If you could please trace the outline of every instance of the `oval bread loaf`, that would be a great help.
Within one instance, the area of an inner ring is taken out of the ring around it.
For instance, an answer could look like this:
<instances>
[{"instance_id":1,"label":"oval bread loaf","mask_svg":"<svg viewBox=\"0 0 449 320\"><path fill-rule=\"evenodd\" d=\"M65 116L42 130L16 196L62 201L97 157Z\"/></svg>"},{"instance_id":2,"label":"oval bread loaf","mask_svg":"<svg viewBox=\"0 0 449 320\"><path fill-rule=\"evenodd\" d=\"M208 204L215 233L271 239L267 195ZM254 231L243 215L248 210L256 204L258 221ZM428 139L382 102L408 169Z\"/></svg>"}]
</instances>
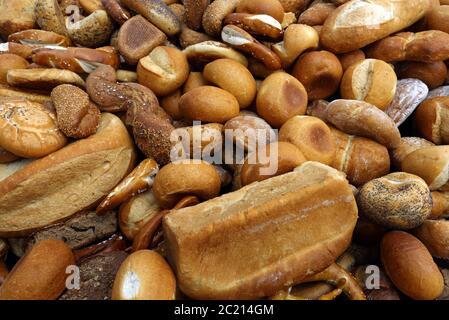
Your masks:
<instances>
[{"instance_id":1,"label":"oval bread loaf","mask_svg":"<svg viewBox=\"0 0 449 320\"><path fill-rule=\"evenodd\" d=\"M125 127L117 116L107 113L102 113L98 132L87 139L78 141L41 159L35 161L16 172L0 182L0 233L1 237L21 236L29 234L35 229L41 228L72 215L91 206L109 193L132 168L136 156L132 141Z\"/></svg>"}]
</instances>

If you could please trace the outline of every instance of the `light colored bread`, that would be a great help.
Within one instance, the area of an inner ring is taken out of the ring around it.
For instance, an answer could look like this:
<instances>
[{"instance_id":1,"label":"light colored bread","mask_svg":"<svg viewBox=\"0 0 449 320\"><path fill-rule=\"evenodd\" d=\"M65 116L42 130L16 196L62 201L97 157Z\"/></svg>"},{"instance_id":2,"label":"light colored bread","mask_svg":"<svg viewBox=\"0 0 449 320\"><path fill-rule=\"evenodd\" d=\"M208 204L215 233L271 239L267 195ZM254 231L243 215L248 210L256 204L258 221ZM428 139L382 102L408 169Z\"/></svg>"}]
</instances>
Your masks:
<instances>
[{"instance_id":1,"label":"light colored bread","mask_svg":"<svg viewBox=\"0 0 449 320\"><path fill-rule=\"evenodd\" d=\"M33 231L68 217L83 209L90 207L103 197L108 194L133 167L135 158L135 152L132 140L121 120L112 114L102 113L98 132L87 139L78 141L44 158L35 161L0 182L0 236L9 236L27 235Z\"/></svg>"},{"instance_id":2,"label":"light colored bread","mask_svg":"<svg viewBox=\"0 0 449 320\"><path fill-rule=\"evenodd\" d=\"M13 154L26 158L39 158L45 156L62 148L67 144L67 140L63 133L58 129L57 122L55 114L47 109L41 104L21 98L5 98L0 100L0 146Z\"/></svg>"},{"instance_id":3,"label":"light colored bread","mask_svg":"<svg viewBox=\"0 0 449 320\"><path fill-rule=\"evenodd\" d=\"M154 251L146 250L141 250L132 254L123 262L118 271L113 285L112 296L112 300L174 300L176 291L176 280L172 271L164 258Z\"/></svg>"},{"instance_id":4,"label":"light colored bread","mask_svg":"<svg viewBox=\"0 0 449 320\"><path fill-rule=\"evenodd\" d=\"M37 0L23 0L19 1L2 1L0 8L0 34L6 37L11 34L19 31L33 28L35 24L35 19L34 8Z\"/></svg>"},{"instance_id":5,"label":"light colored bread","mask_svg":"<svg viewBox=\"0 0 449 320\"><path fill-rule=\"evenodd\" d=\"M160 212L162 209L158 204L151 190L143 193L135 196L121 205L119 211L119 223L120 229L128 239L132 241L141 227L150 219L156 214Z\"/></svg>"},{"instance_id":6,"label":"light colored bread","mask_svg":"<svg viewBox=\"0 0 449 320\"><path fill-rule=\"evenodd\" d=\"M371 59L365 59L350 66L345 72L341 81L340 91L342 98L358 100L367 102L376 106L384 111L393 99L396 91L397 77L392 67L388 64L381 60Z\"/></svg>"},{"instance_id":7,"label":"light colored bread","mask_svg":"<svg viewBox=\"0 0 449 320\"><path fill-rule=\"evenodd\" d=\"M398 147L391 150L391 157L392 163L397 169L401 169L401 165L406 156L407 156L414 151L424 147L429 147L435 145L433 143L425 139L417 137L402 137Z\"/></svg>"},{"instance_id":8,"label":"light colored bread","mask_svg":"<svg viewBox=\"0 0 449 320\"><path fill-rule=\"evenodd\" d=\"M362 1L352 0L342 5L332 12L325 22L321 34L320 39L323 46L327 49L336 53L343 53L359 49L367 45L410 26L424 16L429 8L429 0L399 0L395 1L383 0Z\"/></svg>"},{"instance_id":9,"label":"light colored bread","mask_svg":"<svg viewBox=\"0 0 449 320\"><path fill-rule=\"evenodd\" d=\"M272 295L281 289L299 282L309 275L322 271L339 257L348 246L357 220L357 209L352 191L344 175L329 167L315 162L306 162L293 172L249 185L235 192L227 194L192 207L171 211L164 219L163 224L169 259L175 269L181 290L191 298L202 299L253 299Z\"/></svg>"},{"instance_id":10,"label":"light colored bread","mask_svg":"<svg viewBox=\"0 0 449 320\"><path fill-rule=\"evenodd\" d=\"M389 105L385 110L385 113L395 122L398 127L410 116L422 101L426 98L429 91L427 85L423 82L417 79L409 78L411 79L403 79L398 81L397 83L395 96Z\"/></svg>"},{"instance_id":11,"label":"light colored bread","mask_svg":"<svg viewBox=\"0 0 449 320\"><path fill-rule=\"evenodd\" d=\"M159 46L152 50L150 54L140 59L137 68L137 79L139 83L149 88L158 96L166 96L182 86L189 76L189 64L185 54L177 48L173 48L166 46Z\"/></svg>"}]
</instances>

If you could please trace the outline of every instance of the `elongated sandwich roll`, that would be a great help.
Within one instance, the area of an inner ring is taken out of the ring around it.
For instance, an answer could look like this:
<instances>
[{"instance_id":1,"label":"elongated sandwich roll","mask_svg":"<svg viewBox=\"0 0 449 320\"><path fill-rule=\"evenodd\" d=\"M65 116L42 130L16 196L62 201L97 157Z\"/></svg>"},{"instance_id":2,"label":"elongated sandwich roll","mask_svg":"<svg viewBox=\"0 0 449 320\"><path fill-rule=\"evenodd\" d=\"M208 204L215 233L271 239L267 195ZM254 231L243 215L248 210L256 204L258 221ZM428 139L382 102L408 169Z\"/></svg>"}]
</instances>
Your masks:
<instances>
[{"instance_id":1,"label":"elongated sandwich roll","mask_svg":"<svg viewBox=\"0 0 449 320\"><path fill-rule=\"evenodd\" d=\"M253 299L272 295L278 290L292 285L311 275L324 269L336 260L350 244L351 236L357 220L357 207L350 187L343 174L332 168L316 162L306 162L293 172L259 182L253 183L235 192L227 194L192 207L172 211L165 218L163 224L169 259L176 273L181 290L191 298L200 299Z\"/></svg>"}]
</instances>

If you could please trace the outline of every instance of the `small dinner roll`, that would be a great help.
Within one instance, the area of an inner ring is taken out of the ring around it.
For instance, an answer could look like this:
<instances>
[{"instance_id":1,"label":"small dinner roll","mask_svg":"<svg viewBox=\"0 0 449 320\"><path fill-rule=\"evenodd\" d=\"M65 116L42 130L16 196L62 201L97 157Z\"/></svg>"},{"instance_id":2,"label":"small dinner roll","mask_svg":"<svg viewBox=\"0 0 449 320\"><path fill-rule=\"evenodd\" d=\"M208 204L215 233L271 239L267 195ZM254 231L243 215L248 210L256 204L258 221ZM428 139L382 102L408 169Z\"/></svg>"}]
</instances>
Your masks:
<instances>
[{"instance_id":1,"label":"small dinner roll","mask_svg":"<svg viewBox=\"0 0 449 320\"><path fill-rule=\"evenodd\" d=\"M333 53L326 51L314 51L304 54L300 57L293 68L292 75L296 78L303 84L307 91L309 100L325 99L333 95L338 90L343 73L343 68L338 58Z\"/></svg>"},{"instance_id":2,"label":"small dinner roll","mask_svg":"<svg viewBox=\"0 0 449 320\"><path fill-rule=\"evenodd\" d=\"M258 91L256 103L257 113L271 125L274 127L279 128L287 121L291 118L298 115L304 115L306 111L308 98L306 90L302 84L294 77L284 72L276 72L265 79Z\"/></svg>"},{"instance_id":3,"label":"small dinner roll","mask_svg":"<svg viewBox=\"0 0 449 320\"><path fill-rule=\"evenodd\" d=\"M176 280L173 272L168 264L161 255L154 251L148 250L139 250L127 257L120 267L116 275L112 291L112 300L174 300L176 291Z\"/></svg>"},{"instance_id":4,"label":"small dinner roll","mask_svg":"<svg viewBox=\"0 0 449 320\"><path fill-rule=\"evenodd\" d=\"M239 104L236 98L229 92L219 88L210 86L201 86L190 91L181 96L179 103L179 107L182 114L187 118L193 120L198 120L206 122L212 122L223 123L238 115L239 111Z\"/></svg>"},{"instance_id":5,"label":"small dinner roll","mask_svg":"<svg viewBox=\"0 0 449 320\"><path fill-rule=\"evenodd\" d=\"M299 148L307 160L312 161L317 161L329 165L334 161L336 150L335 140L328 126L323 121L318 118L309 116L295 116L286 122L281 128L279 134L279 141L284 141L292 143Z\"/></svg>"},{"instance_id":6,"label":"small dinner roll","mask_svg":"<svg viewBox=\"0 0 449 320\"><path fill-rule=\"evenodd\" d=\"M256 96L256 82L253 76L245 66L231 59L219 59L207 64L203 71L204 79L217 86L229 92L235 96L239 104L241 109L248 107L254 100Z\"/></svg>"}]
</instances>

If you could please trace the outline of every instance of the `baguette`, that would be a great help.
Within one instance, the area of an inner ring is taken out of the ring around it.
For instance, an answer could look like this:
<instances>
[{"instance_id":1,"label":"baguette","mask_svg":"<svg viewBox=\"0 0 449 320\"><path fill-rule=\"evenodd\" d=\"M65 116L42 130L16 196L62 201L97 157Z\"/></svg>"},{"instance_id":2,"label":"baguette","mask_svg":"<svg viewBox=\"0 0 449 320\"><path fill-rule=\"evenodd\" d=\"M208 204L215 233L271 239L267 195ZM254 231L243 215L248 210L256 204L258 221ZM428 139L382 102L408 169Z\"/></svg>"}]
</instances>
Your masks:
<instances>
[{"instance_id":1,"label":"baguette","mask_svg":"<svg viewBox=\"0 0 449 320\"><path fill-rule=\"evenodd\" d=\"M335 261L348 247L357 218L357 208L352 191L343 174L325 165L315 162L305 162L293 172L251 184L239 190L191 207L172 211L164 218L163 225L169 260L174 268L181 290L191 298L200 299L252 299L272 295L282 288L294 285L308 276L323 270Z\"/></svg>"},{"instance_id":2,"label":"baguette","mask_svg":"<svg viewBox=\"0 0 449 320\"><path fill-rule=\"evenodd\" d=\"M390 37L385 38L368 47L366 53L368 57L383 60L387 62L410 61L431 62L449 60L449 34L438 30L428 30L416 33L408 32L402 32Z\"/></svg>"},{"instance_id":3,"label":"baguette","mask_svg":"<svg viewBox=\"0 0 449 320\"><path fill-rule=\"evenodd\" d=\"M78 141L41 159L32 162L8 177L0 181L0 236L7 237L28 235L35 230L65 219L82 210L90 207L109 193L132 168L135 158L135 150L131 139L125 127L117 117L111 114L103 113L97 133L86 139Z\"/></svg>"},{"instance_id":4,"label":"baguette","mask_svg":"<svg viewBox=\"0 0 449 320\"><path fill-rule=\"evenodd\" d=\"M359 49L367 45L401 30L413 24L424 16L427 12L430 5L428 0L398 0L394 1L386 0L370 0L364 1L352 0L334 10L326 20L321 31L320 39L322 44L326 49L336 53L343 53Z\"/></svg>"}]
</instances>

